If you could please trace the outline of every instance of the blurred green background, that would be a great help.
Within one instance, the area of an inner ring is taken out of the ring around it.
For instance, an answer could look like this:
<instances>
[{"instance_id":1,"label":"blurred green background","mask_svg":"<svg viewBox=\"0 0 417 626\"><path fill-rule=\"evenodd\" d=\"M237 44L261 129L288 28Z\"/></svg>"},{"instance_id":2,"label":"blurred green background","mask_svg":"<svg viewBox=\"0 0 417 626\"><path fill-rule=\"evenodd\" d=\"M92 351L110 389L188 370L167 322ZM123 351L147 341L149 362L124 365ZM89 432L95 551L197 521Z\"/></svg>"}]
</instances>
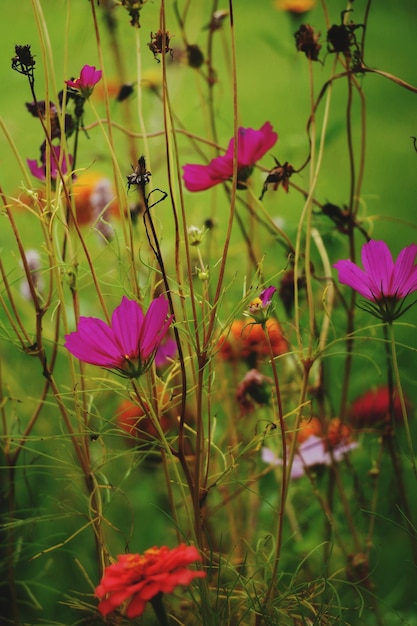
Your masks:
<instances>
[{"instance_id":1,"label":"blurred green background","mask_svg":"<svg viewBox=\"0 0 417 626\"><path fill-rule=\"evenodd\" d=\"M90 535L82 533L63 547L43 557L42 571L28 558L64 540L85 522L86 501L68 451L66 436L57 425L56 407L52 405L49 416L46 409L38 435L46 438L45 448L39 441L25 453L19 475L18 491L26 496L19 513L29 527L24 543L16 546L16 559L21 560L20 577L31 583L24 590L29 613L36 604L48 606L46 624L71 623L72 613L57 603L62 589L68 588L68 598L82 595L95 573L94 565L80 578L80 568L73 555L94 553ZM239 124L257 129L268 119L280 136L271 154L299 168L308 154L306 126L311 107L307 58L295 50L294 34L303 20L325 34L326 29L320 4L301 19L276 9L272 0L241 0L234 5L238 85ZM366 98L366 164L361 199L361 215L374 238L386 239L395 254L404 246L416 241L417 155L410 137L417 134L417 95L380 76L369 74L357 77ZM112 414L119 398L96 381L92 393L92 413L107 418L104 424L97 419L98 428L108 430L119 453L106 469L121 487L106 515L123 531L111 537L114 552L123 551L128 540L139 551L166 538L165 498L154 497L155 468L142 472L139 483L136 472L140 459L132 459L112 429ZM26 79L10 69L15 44L30 44L37 60L36 87L39 99L45 98L45 74L39 32L33 9L38 3L25 0L19 3L3 3L0 32L1 117L22 159L38 157L42 134L38 121L27 113L24 103L32 101ZM417 5L415 0L382 0L372 2L366 38L365 63L417 86ZM57 92L85 63L101 67L88 0L45 0L39 4L43 10L53 54L53 73ZM346 80L334 83L324 159L315 195L318 200L342 206L348 202L349 182L346 130ZM406 624L417 624L412 607L414 584L409 576L408 550L406 542L396 543L397 523L387 522L387 542L375 547L380 553L375 573L379 593L389 605L405 607ZM206 82L196 70L168 59L168 82L173 107L182 125L193 133L207 137ZM219 143L225 147L233 133L233 117L228 26L215 36L214 65L219 78L214 90ZM3 369L3 381L14 401L16 424L30 413L23 402L35 397L42 379L38 364L19 353ZM351 389L352 397L385 380L383 353L377 330L366 330L360 346L368 360L356 357ZM140 133L137 92L137 39L121 6L112 8L126 74L123 80L136 86L130 106L133 117L132 130ZM400 367L406 392L417 404L415 309L410 310L397 330ZM267 192L263 203L272 217L282 219L286 232L294 238L304 201L302 195L292 188L287 196L282 189ZM214 214L221 233L227 201L221 191L184 194L189 223L201 224ZM104 136L97 127L81 138L78 165L112 175L111 159ZM147 2L142 11L139 35L143 77L161 76L162 69L148 49L149 33L159 30L159 2ZM0 181L5 194L12 197L20 193L23 175L6 140L1 136ZM205 49L211 2L192 1L185 29L188 41ZM0 249L7 271L17 282L21 275L13 239L5 216L0 214ZM167 182L164 136L149 139L153 185L165 189ZM121 85L100 5L96 4L105 72L115 91ZM318 216L315 223L323 236L332 262L347 255L344 239L326 217ZM155 91L142 88L143 113L148 133L163 130L161 102ZM265 277L275 276L285 265L285 253L268 238L265 247ZM239 264L241 251L237 236L231 254L230 276L237 276L230 301L240 298L246 268ZM114 129L118 164L124 176L131 172L132 156L126 137ZM322 60L314 66L316 96L327 79L333 56L325 54L325 35L322 35ZM167 25L174 50L182 46L180 30L174 14L174 2L167 2ZM329 367L329 398L336 408L340 387L335 359ZM40 235L18 217L26 245L38 247ZM196 161L195 153L185 138L179 135L182 164ZM338 23L346 3L333 0L328 2L331 23ZM113 256L91 240L95 257L110 267ZM111 98L111 119L124 124L124 107ZM351 19L360 24L366 2L355 0ZM376 454L370 443L361 453L360 461L367 472L369 458ZM291 179L300 187L308 189L308 169ZM1 356L9 356L14 351L4 334L0 340ZM359 110L355 93L353 136L359 138ZM254 188L260 192L265 175L256 169L252 177ZM98 88L91 101L103 117L104 105ZM315 503L305 507L305 524L316 516ZM88 308L88 276L80 296ZM374 322L361 312L357 319L366 326ZM87 105L85 119L88 126L95 118ZM266 170L274 165L269 155L261 161ZM138 157L144 150L143 141L135 140ZM165 222L164 205L158 207L159 220ZM390 476L383 477L384 488L390 491ZM314 528L306 539L314 548ZM62 554L68 549L69 557L62 567ZM158 515L149 517L149 502ZM169 246L169 221L164 227ZM266 483L264 489L268 494L275 487ZM141 519L141 527L133 527L134 519ZM386 517L395 516L394 510L387 510ZM65 521L57 529L58 515ZM205 153L209 159L214 154L207 148ZM30 488L25 484L30 471ZM389 583L384 574L390 569ZM138 492L138 498L125 497ZM84 568L89 556L81 560Z\"/></svg>"}]
</instances>

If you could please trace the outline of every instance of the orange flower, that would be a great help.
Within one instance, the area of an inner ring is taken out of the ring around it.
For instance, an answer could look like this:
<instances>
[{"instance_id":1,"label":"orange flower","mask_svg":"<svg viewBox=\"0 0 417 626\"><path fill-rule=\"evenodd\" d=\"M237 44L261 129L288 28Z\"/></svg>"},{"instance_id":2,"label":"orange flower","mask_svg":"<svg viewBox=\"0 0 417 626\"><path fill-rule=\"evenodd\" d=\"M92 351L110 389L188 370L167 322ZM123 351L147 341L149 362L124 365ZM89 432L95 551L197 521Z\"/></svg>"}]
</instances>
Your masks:
<instances>
[{"instance_id":1,"label":"orange flower","mask_svg":"<svg viewBox=\"0 0 417 626\"><path fill-rule=\"evenodd\" d=\"M218 345L221 358L228 361L236 361L242 359L246 359L251 362L255 361L270 354L268 342L263 328L261 324L254 324L245 320L235 320L232 324L229 333L225 333L219 340ZM279 323L273 319L269 319L266 323L266 328L269 338L273 355L276 356L282 355L288 351L288 345L284 337Z\"/></svg>"},{"instance_id":2,"label":"orange flower","mask_svg":"<svg viewBox=\"0 0 417 626\"><path fill-rule=\"evenodd\" d=\"M316 417L312 417L310 418L305 418L300 421L299 428L297 432L297 440L298 444L301 444L308 439L312 435L319 437L322 435L322 426L320 420Z\"/></svg>"},{"instance_id":3,"label":"orange flower","mask_svg":"<svg viewBox=\"0 0 417 626\"><path fill-rule=\"evenodd\" d=\"M274 4L277 9L283 11L287 11L296 14L301 14L313 9L316 4L316 0L275 0Z\"/></svg>"},{"instance_id":4,"label":"orange flower","mask_svg":"<svg viewBox=\"0 0 417 626\"><path fill-rule=\"evenodd\" d=\"M333 418L330 422L328 427L327 432L326 442L329 447L333 448L340 445L346 445L351 443L352 439L352 428L348 424L344 423L343 424L339 418Z\"/></svg>"},{"instance_id":5,"label":"orange flower","mask_svg":"<svg viewBox=\"0 0 417 626\"><path fill-rule=\"evenodd\" d=\"M144 611L146 603L162 593L171 593L176 586L190 584L194 578L204 578L206 574L202 571L189 570L188 566L196 561L201 561L201 556L195 547L182 544L172 549L165 546L152 548L145 551L143 555L137 554L123 554L118 556L117 562L107 567L100 583L95 590L95 594L100 600L98 608L101 614L105 616L120 606L127 603L126 616L131 619L141 615Z\"/></svg>"},{"instance_id":6,"label":"orange flower","mask_svg":"<svg viewBox=\"0 0 417 626\"><path fill-rule=\"evenodd\" d=\"M305 418L300 421L299 429L297 432L297 442L299 446L312 436L321 438L325 443L327 448L328 447L334 448L341 445L346 445L352 442L352 429L350 425L342 422L336 417L331 419L327 426L327 434L325 434L325 429L319 418L315 417Z\"/></svg>"},{"instance_id":7,"label":"orange flower","mask_svg":"<svg viewBox=\"0 0 417 626\"><path fill-rule=\"evenodd\" d=\"M116 414L116 419L117 425L129 435L133 444L139 441L149 442L159 437L156 429L148 415L150 409L149 404L145 402L143 408L137 404L128 400L124 400L117 409ZM175 428L176 424L175 416L169 412L169 395L163 392L161 387L158 391L159 396L158 401L162 406L162 413L160 417L160 424L164 433Z\"/></svg>"},{"instance_id":8,"label":"orange flower","mask_svg":"<svg viewBox=\"0 0 417 626\"><path fill-rule=\"evenodd\" d=\"M114 189L110 180L101 174L96 172L85 172L78 177L73 186L73 192L75 200L76 214L78 225L87 225L92 223L101 216L107 221L111 215L119 215L119 210Z\"/></svg>"}]
</instances>

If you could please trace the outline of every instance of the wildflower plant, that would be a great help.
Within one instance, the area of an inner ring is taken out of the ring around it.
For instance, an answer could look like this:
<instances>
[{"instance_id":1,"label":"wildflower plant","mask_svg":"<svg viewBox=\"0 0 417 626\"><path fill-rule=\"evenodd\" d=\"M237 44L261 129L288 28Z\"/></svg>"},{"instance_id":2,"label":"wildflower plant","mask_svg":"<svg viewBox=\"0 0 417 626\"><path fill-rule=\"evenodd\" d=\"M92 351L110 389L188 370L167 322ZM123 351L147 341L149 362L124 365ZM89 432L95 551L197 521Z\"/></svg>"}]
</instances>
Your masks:
<instances>
[{"instance_id":1,"label":"wildflower plant","mask_svg":"<svg viewBox=\"0 0 417 626\"><path fill-rule=\"evenodd\" d=\"M3 6L0 49L4 64L0 127L2 137L0 259L0 621L5 624L95 624L289 626L313 624L414 625L417 562L416 359L415 294L417 290L415 200L416 141L413 6L387 12L382 3L285 2L281 1L218 3L74 0L66 13L54 2L20 3L18 22L12 4Z\"/></svg>"}]
</instances>

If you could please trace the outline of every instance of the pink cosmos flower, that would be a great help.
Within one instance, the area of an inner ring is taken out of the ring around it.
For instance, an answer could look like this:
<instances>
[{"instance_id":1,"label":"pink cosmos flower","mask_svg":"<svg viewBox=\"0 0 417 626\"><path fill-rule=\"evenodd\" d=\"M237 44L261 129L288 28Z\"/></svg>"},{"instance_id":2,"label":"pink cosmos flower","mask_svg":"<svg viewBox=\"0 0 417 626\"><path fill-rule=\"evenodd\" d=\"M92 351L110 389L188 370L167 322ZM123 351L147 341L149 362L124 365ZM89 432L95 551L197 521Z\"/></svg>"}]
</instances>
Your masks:
<instances>
[{"instance_id":1,"label":"pink cosmos flower","mask_svg":"<svg viewBox=\"0 0 417 626\"><path fill-rule=\"evenodd\" d=\"M293 479L300 479L305 473L305 468L319 465L330 466L332 463L332 459L337 462L341 461L349 451L357 447L359 443L355 442L342 441L332 447L332 454L326 449L326 443L322 438L315 435L311 435L299 445L292 464L290 478ZM262 460L266 463L274 465L282 465L282 459L277 457L271 449L264 447L262 450Z\"/></svg>"},{"instance_id":2,"label":"pink cosmos flower","mask_svg":"<svg viewBox=\"0 0 417 626\"><path fill-rule=\"evenodd\" d=\"M152 600L162 593L171 593L177 585L187 586L196 578L203 578L207 574L200 570L189 570L188 566L197 561L201 561L201 556L195 547L182 544L172 549L165 546L151 548L145 551L143 555L137 554L123 554L118 556L117 562L107 567L100 583L95 590L95 594L100 600L98 608L101 614L105 616L127 602L126 616L132 619L142 614L148 601Z\"/></svg>"},{"instance_id":3,"label":"pink cosmos flower","mask_svg":"<svg viewBox=\"0 0 417 626\"><path fill-rule=\"evenodd\" d=\"M57 163L60 163L62 174L67 174L72 165L73 159L71 155L68 155L68 162L65 154L59 146L52 146L50 156L50 167L51 177L54 181L58 175ZM42 181L46 181L46 173L45 154L39 165L36 160L27 159L28 166L32 175Z\"/></svg>"},{"instance_id":4,"label":"pink cosmos flower","mask_svg":"<svg viewBox=\"0 0 417 626\"><path fill-rule=\"evenodd\" d=\"M274 146L278 138L270 123L266 122L259 130L240 127L238 131L238 152L237 156L238 182L244 183L250 175L254 165L268 150ZM233 170L234 138L231 138L225 155L215 158L207 165L188 164L183 167L184 173L183 177L186 188L190 191L201 191L232 178Z\"/></svg>"},{"instance_id":5,"label":"pink cosmos flower","mask_svg":"<svg viewBox=\"0 0 417 626\"><path fill-rule=\"evenodd\" d=\"M395 263L386 242L372 240L362 246L362 258L363 270L350 260L340 260L333 266L339 271L339 281L351 287L372 303L361 307L382 319L389 322L397 318L409 308L403 309L401 301L408 295L417 290L417 266L415 262L417 254L417 244L412 244L404 248L399 254Z\"/></svg>"},{"instance_id":6,"label":"pink cosmos flower","mask_svg":"<svg viewBox=\"0 0 417 626\"><path fill-rule=\"evenodd\" d=\"M80 73L80 77L74 80L65 81L68 87L78 92L84 99L88 99L92 93L96 84L101 80L102 74L102 70L97 70L95 66L84 65Z\"/></svg>"},{"instance_id":7,"label":"pink cosmos flower","mask_svg":"<svg viewBox=\"0 0 417 626\"><path fill-rule=\"evenodd\" d=\"M123 376L130 378L136 378L146 371L152 363L156 352L167 332L173 316L168 316L169 304L167 299L162 295L153 300L145 316L141 307L136 301L123 297L121 303L113 312L110 326L100 319L89 317L80 317L77 331L65 336L65 346L69 352L81 361L108 369L114 370Z\"/></svg>"}]
</instances>

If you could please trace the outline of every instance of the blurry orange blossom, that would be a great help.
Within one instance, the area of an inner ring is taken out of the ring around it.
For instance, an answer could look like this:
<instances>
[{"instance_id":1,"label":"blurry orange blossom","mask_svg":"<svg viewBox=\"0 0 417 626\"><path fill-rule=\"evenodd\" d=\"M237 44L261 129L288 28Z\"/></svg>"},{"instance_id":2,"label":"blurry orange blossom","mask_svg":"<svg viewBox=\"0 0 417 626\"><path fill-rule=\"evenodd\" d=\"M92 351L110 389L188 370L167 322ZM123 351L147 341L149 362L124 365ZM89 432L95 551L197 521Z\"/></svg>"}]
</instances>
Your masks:
<instances>
[{"instance_id":1,"label":"blurry orange blossom","mask_svg":"<svg viewBox=\"0 0 417 626\"><path fill-rule=\"evenodd\" d=\"M269 355L270 353L268 341L263 328L261 324L256 324L243 320L235 320L232 324L229 332L222 335L218 341L219 355L223 360L230 361L234 361L246 359L252 362L258 359ZM271 346L272 352L274 356L282 355L288 351L288 344L284 337L279 323L273 319L268 319L265 324Z\"/></svg>"},{"instance_id":2,"label":"blurry orange blossom","mask_svg":"<svg viewBox=\"0 0 417 626\"><path fill-rule=\"evenodd\" d=\"M119 209L113 186L111 181L100 173L89 171L80 175L73 184L73 193L75 201L76 213L77 221L79 225L85 225L90 224L101 217L105 219L119 214Z\"/></svg>"},{"instance_id":3,"label":"blurry orange blossom","mask_svg":"<svg viewBox=\"0 0 417 626\"><path fill-rule=\"evenodd\" d=\"M327 432L326 442L328 446L332 448L338 446L342 444L344 445L349 444L352 440L352 429L350 425L346 423L341 422L340 418L333 418L330 422L328 427Z\"/></svg>"},{"instance_id":4,"label":"blurry orange blossom","mask_svg":"<svg viewBox=\"0 0 417 626\"><path fill-rule=\"evenodd\" d=\"M116 411L116 421L118 426L130 436L132 444L139 441L144 441L149 442L158 437L158 433L148 414L150 410L149 404L145 401L142 407L135 403L129 400L123 400ZM169 410L169 399L168 394L159 388L158 392L159 396L158 401L162 404L160 420L160 425L163 432L166 433L174 428L176 424L175 416Z\"/></svg>"},{"instance_id":5,"label":"blurry orange blossom","mask_svg":"<svg viewBox=\"0 0 417 626\"><path fill-rule=\"evenodd\" d=\"M322 435L322 426L320 420L316 417L309 418L304 418L300 421L299 428L297 432L297 440L298 444L300 444L307 440L309 437L313 435L318 437Z\"/></svg>"},{"instance_id":6,"label":"blurry orange blossom","mask_svg":"<svg viewBox=\"0 0 417 626\"><path fill-rule=\"evenodd\" d=\"M352 439L352 427L348 424L342 423L340 419L336 417L331 419L328 423L326 435L326 425L323 425L319 418L314 416L310 418L304 418L300 421L299 428L296 433L298 446L302 444L312 436L322 438L328 447L335 447L344 444L349 444ZM290 437L292 433L289 433Z\"/></svg>"},{"instance_id":7,"label":"blurry orange blossom","mask_svg":"<svg viewBox=\"0 0 417 626\"><path fill-rule=\"evenodd\" d=\"M316 0L275 0L274 5L278 10L292 12L290 13L300 14L304 13L314 8L316 4Z\"/></svg>"}]
</instances>

